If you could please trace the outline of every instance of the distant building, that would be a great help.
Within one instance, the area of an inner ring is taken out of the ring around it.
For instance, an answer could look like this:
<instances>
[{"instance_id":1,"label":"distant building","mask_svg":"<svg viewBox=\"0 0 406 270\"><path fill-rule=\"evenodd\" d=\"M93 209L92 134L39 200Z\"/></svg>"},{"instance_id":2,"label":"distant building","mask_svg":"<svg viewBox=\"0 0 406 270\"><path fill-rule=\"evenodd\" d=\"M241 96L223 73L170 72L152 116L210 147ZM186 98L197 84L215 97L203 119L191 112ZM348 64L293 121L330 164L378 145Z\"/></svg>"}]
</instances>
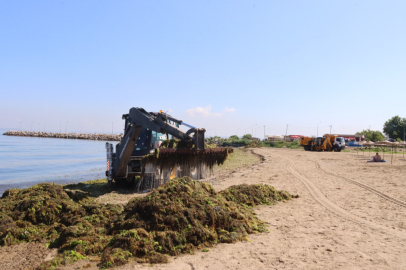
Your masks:
<instances>
[{"instance_id":1,"label":"distant building","mask_svg":"<svg viewBox=\"0 0 406 270\"><path fill-rule=\"evenodd\" d=\"M284 140L284 136L278 135L267 135L265 136L266 140L271 141L282 141Z\"/></svg>"},{"instance_id":2,"label":"distant building","mask_svg":"<svg viewBox=\"0 0 406 270\"><path fill-rule=\"evenodd\" d=\"M365 140L365 136L361 134L362 135L354 134L333 134L336 135L339 137L343 137L345 141L349 142L354 141L358 142L363 141Z\"/></svg>"},{"instance_id":3,"label":"distant building","mask_svg":"<svg viewBox=\"0 0 406 270\"><path fill-rule=\"evenodd\" d=\"M288 136L284 136L284 140L288 142L293 142L295 140L300 140L300 137L305 137L302 135L286 135Z\"/></svg>"}]
</instances>

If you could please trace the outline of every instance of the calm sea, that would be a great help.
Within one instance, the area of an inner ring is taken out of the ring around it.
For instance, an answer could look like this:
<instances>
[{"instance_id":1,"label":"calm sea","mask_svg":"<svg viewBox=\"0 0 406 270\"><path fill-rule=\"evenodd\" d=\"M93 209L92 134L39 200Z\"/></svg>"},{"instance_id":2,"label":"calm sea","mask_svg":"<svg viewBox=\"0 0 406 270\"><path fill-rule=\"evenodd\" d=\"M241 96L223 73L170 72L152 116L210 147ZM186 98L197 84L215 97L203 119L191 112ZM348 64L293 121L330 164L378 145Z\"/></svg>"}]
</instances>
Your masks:
<instances>
[{"instance_id":1,"label":"calm sea","mask_svg":"<svg viewBox=\"0 0 406 270\"><path fill-rule=\"evenodd\" d=\"M47 138L23 137L5 136L1 134L8 130L0 130L0 196L6 190L10 188L26 188L38 183L47 182L54 182L60 184L69 183L73 183L90 180L105 178L106 162L105 147L104 149L105 141L98 141L67 139ZM114 145L119 142L113 142Z\"/></svg>"}]
</instances>

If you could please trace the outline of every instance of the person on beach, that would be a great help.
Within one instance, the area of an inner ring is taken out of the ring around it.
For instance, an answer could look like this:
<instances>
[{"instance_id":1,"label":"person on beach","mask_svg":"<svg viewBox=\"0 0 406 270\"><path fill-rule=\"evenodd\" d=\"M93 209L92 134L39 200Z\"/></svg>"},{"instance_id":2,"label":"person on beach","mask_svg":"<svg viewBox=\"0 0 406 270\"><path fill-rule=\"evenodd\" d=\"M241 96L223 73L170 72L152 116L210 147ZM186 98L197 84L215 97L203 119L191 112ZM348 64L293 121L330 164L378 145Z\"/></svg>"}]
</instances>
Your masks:
<instances>
[{"instance_id":1,"label":"person on beach","mask_svg":"<svg viewBox=\"0 0 406 270\"><path fill-rule=\"evenodd\" d=\"M373 157L373 161L376 162L381 162L382 160L381 155L380 157L379 153L375 153L377 154Z\"/></svg>"}]
</instances>

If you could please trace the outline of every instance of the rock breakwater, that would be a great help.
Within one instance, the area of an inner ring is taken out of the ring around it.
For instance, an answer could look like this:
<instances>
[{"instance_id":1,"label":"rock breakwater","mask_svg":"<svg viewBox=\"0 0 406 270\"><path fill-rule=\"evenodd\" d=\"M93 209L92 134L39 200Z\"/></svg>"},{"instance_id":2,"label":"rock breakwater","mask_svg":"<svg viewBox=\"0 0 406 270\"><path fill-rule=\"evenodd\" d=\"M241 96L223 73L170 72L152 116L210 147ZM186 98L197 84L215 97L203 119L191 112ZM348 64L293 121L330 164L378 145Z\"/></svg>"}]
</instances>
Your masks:
<instances>
[{"instance_id":1,"label":"rock breakwater","mask_svg":"<svg viewBox=\"0 0 406 270\"><path fill-rule=\"evenodd\" d=\"M87 133L58 133L46 132L24 131L8 131L4 133L2 135L13 136L36 137L55 138L76 139L93 140L116 141L120 141L122 137L122 135L118 134L99 134L93 133L95 134Z\"/></svg>"}]
</instances>

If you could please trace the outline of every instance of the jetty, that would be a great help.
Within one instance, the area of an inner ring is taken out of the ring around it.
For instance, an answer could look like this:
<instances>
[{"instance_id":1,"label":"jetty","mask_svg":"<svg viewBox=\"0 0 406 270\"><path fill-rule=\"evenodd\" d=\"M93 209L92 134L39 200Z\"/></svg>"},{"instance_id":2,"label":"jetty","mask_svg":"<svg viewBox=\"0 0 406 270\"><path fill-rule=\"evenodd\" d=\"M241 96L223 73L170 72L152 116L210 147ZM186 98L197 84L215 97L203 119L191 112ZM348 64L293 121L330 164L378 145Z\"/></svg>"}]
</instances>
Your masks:
<instances>
[{"instance_id":1,"label":"jetty","mask_svg":"<svg viewBox=\"0 0 406 270\"><path fill-rule=\"evenodd\" d=\"M46 132L24 131L16 131L13 130L3 133L3 135L12 136L35 137L54 138L75 139L92 140L115 141L120 141L123 135L121 134L113 134L79 133L60 133Z\"/></svg>"}]
</instances>

